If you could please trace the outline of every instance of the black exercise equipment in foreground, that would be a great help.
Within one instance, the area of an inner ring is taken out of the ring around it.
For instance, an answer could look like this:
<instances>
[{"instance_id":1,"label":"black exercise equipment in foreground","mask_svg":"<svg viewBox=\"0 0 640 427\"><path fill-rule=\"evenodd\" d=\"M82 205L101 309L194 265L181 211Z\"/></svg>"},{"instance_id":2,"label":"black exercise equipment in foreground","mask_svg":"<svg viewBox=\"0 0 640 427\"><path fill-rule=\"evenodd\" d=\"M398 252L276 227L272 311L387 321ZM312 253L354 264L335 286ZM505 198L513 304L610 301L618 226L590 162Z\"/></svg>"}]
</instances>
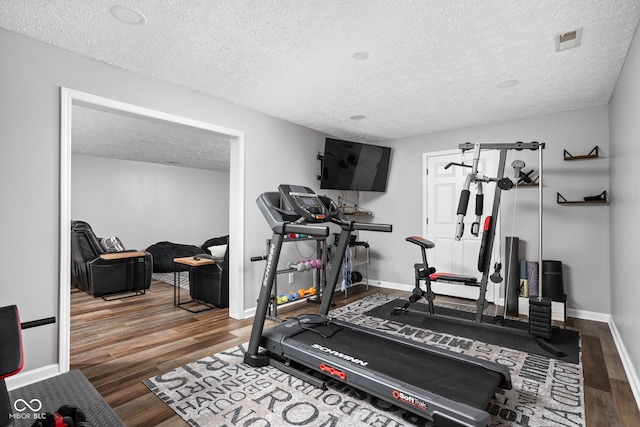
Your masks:
<instances>
[{"instance_id":1,"label":"black exercise equipment in foreground","mask_svg":"<svg viewBox=\"0 0 640 427\"><path fill-rule=\"evenodd\" d=\"M317 373L334 378L420 416L432 419L438 426L488 426L492 420L485 410L498 387L511 388L510 374L505 366L409 340L330 318L328 314L346 248L352 232L357 230L391 232L391 225L352 222L347 219L330 199L319 196L306 187L281 185L278 192L262 193L257 202L273 233L269 249L251 336L244 362L254 367L270 365L319 387L325 387L325 382ZM284 237L287 233L298 233L321 237L330 234L327 226L318 225L329 221L340 226L341 230L322 300L319 314L302 315L266 330L264 324Z\"/></svg>"},{"instance_id":2,"label":"black exercise equipment in foreground","mask_svg":"<svg viewBox=\"0 0 640 427\"><path fill-rule=\"evenodd\" d=\"M551 327L551 312L550 299L546 298L540 303L537 298L531 298L530 318L528 323L507 319L501 316L491 316L483 315L481 322L475 322L475 313L437 306L433 303L437 295L430 289L435 269L428 264L426 250L435 248L435 244L430 241L419 236L410 236L406 240L420 247L423 263L415 265L416 275L416 284L412 294L402 306L392 305L389 311L390 317L385 316L378 312L379 308L374 309L376 317L380 317L390 320L397 320L397 314L413 314L424 317L427 321L419 323L420 326L439 332L449 333L524 351L533 352L532 347L544 350L542 354L566 361L572 361L577 353L564 351L565 346L559 346L555 344L566 341L562 338L552 340L554 330L557 334L558 328ZM498 339L486 340L486 333L478 330L491 330L505 336ZM414 305L409 309L410 305L425 297L427 304ZM421 290L420 281L424 281L426 290ZM418 325L408 319L404 323ZM514 346L509 342L519 342ZM506 335L513 335L512 340ZM531 332L537 328L536 334ZM433 274L424 274L428 272Z\"/></svg>"},{"instance_id":3,"label":"black exercise equipment in foreground","mask_svg":"<svg viewBox=\"0 0 640 427\"><path fill-rule=\"evenodd\" d=\"M539 155L539 224L538 231L539 245L538 252L539 262L541 266L542 254L542 153L545 144L535 142L529 143L518 143L512 144L477 144L466 143L459 146L462 151L473 150L473 161L471 173L467 175L457 210L456 240L460 239L464 231L464 220L470 195L470 183L478 183L478 196L476 200L476 220L471 231L473 235L478 235L477 231L482 213L482 197L481 183L486 182L496 182L492 212L485 218L478 260L478 269L482 274L474 321L469 323L468 312L460 313L459 316L451 315L455 310L443 316L454 322L467 322L472 325L488 328L493 327L500 328L506 332L517 334L529 334L538 339L539 345L544 347L556 357L562 357L562 352L548 343L552 335L551 302L550 298L542 298L541 291L539 298L530 298L529 325L527 332L517 328L506 328L505 316L496 316L496 323L486 323L483 312L488 306L486 294L491 265L490 261L494 244L496 223L498 216L502 191L507 191L513 187L513 182L504 175L508 150L537 150ZM393 315L411 311L410 304L417 302L422 297L426 297L429 307L426 317L436 315L433 302L435 295L431 289L430 269L426 256L426 249L435 248L433 243L418 236L411 236L406 240L419 246L421 250L422 264L415 264L416 284L412 294L404 305L394 308ZM481 149L498 150L499 156L497 177L489 177L477 174ZM520 168L524 167L524 162L514 162L518 175L520 175ZM424 279L426 286L425 292L420 287L420 283ZM540 275L539 282L542 290L542 279Z\"/></svg>"}]
</instances>

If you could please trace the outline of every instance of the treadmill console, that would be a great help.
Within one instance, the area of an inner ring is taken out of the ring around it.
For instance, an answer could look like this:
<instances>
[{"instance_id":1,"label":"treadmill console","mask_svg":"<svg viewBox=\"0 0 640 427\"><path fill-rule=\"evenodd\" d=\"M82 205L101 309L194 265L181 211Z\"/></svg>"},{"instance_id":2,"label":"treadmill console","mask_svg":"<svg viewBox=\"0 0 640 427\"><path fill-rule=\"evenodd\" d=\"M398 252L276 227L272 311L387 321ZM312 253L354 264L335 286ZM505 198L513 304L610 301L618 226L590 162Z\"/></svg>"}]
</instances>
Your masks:
<instances>
[{"instance_id":1,"label":"treadmill console","mask_svg":"<svg viewBox=\"0 0 640 427\"><path fill-rule=\"evenodd\" d=\"M304 219L309 222L322 222L328 219L328 212L326 207L320 197L309 188L303 186L287 185L279 185L279 191L283 200L292 209Z\"/></svg>"}]
</instances>

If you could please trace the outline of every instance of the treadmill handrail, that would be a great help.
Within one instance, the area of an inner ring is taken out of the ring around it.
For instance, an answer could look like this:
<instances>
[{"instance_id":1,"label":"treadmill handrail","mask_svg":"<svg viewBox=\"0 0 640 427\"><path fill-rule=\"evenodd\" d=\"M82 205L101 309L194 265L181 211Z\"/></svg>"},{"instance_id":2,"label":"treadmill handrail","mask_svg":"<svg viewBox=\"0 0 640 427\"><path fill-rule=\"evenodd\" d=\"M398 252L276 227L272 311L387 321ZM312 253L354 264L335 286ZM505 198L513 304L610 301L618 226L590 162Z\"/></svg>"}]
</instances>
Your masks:
<instances>
[{"instance_id":1,"label":"treadmill handrail","mask_svg":"<svg viewBox=\"0 0 640 427\"><path fill-rule=\"evenodd\" d=\"M385 232L392 232L392 224L366 223L353 223L353 231L360 230L368 231Z\"/></svg>"},{"instance_id":2,"label":"treadmill handrail","mask_svg":"<svg viewBox=\"0 0 640 427\"><path fill-rule=\"evenodd\" d=\"M284 234L296 233L297 234L303 234L317 236L321 237L325 237L329 236L329 227L325 226L321 226L302 224L290 223L286 223L282 225Z\"/></svg>"},{"instance_id":3,"label":"treadmill handrail","mask_svg":"<svg viewBox=\"0 0 640 427\"><path fill-rule=\"evenodd\" d=\"M344 230L356 231L360 230L363 231L392 232L392 224L371 223L367 223L351 221L345 218L343 214L340 211L337 215L333 215L330 219L330 221L340 226Z\"/></svg>"}]
</instances>

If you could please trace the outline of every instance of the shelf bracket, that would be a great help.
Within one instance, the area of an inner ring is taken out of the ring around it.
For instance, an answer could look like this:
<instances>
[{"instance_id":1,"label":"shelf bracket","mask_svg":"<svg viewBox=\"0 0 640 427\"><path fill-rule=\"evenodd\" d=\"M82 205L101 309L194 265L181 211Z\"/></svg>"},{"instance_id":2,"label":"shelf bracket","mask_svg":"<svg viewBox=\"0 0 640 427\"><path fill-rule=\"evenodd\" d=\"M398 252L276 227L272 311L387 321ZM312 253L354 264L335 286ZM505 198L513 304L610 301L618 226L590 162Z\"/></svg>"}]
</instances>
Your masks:
<instances>
[{"instance_id":1,"label":"shelf bracket","mask_svg":"<svg viewBox=\"0 0 640 427\"><path fill-rule=\"evenodd\" d=\"M558 192L557 193L557 203L568 203L567 199L564 197Z\"/></svg>"}]
</instances>

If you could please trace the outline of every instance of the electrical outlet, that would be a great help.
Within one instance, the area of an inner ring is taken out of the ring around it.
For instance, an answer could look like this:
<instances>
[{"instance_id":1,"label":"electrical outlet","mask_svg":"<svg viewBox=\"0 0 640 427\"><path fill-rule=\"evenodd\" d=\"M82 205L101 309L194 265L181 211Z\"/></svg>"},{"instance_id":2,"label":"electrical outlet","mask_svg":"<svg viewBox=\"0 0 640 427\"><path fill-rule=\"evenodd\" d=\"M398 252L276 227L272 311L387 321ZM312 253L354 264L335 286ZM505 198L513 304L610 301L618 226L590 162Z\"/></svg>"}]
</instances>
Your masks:
<instances>
[{"instance_id":1,"label":"electrical outlet","mask_svg":"<svg viewBox=\"0 0 640 427\"><path fill-rule=\"evenodd\" d=\"M294 273L289 273L289 279L288 277L289 281L288 279L289 284L291 284L295 283L295 277Z\"/></svg>"}]
</instances>

